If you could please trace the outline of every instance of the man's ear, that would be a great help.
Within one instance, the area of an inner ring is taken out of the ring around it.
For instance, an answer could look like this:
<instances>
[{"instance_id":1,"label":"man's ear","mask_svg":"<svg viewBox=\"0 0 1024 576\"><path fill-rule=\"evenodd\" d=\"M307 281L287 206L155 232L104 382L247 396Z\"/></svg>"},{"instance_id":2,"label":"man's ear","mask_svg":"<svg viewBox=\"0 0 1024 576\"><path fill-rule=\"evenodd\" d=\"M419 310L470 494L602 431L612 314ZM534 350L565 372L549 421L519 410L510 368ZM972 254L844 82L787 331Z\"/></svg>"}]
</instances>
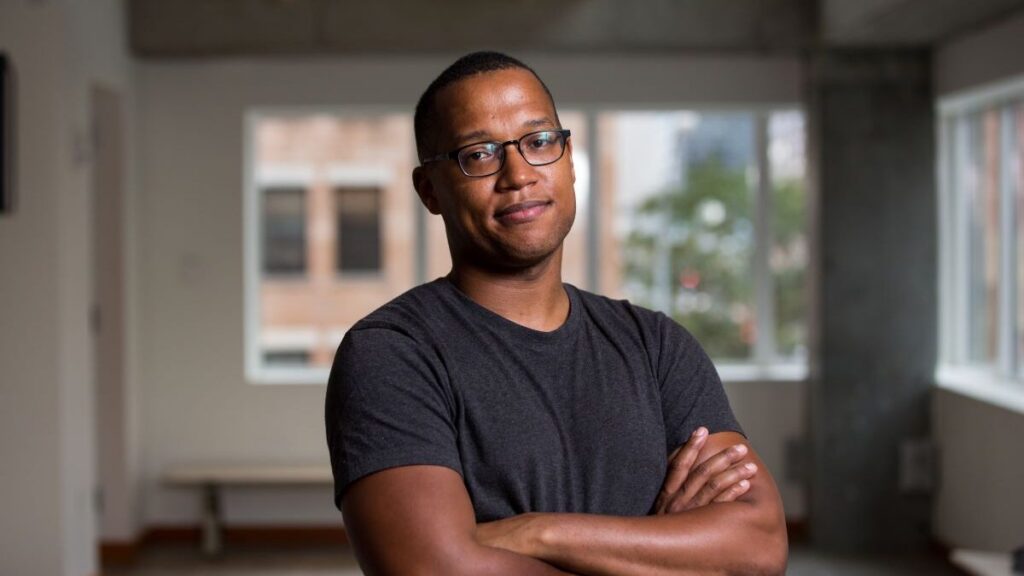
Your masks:
<instances>
[{"instance_id":1,"label":"man's ear","mask_svg":"<svg viewBox=\"0 0 1024 576\"><path fill-rule=\"evenodd\" d=\"M426 172L423 166L417 166L412 173L412 183L422 203L430 213L436 215L440 213L440 206L434 190L433 184Z\"/></svg>"},{"instance_id":2,"label":"man's ear","mask_svg":"<svg viewBox=\"0 0 1024 576\"><path fill-rule=\"evenodd\" d=\"M567 139L566 146L566 153L568 154L569 158L568 157L570 167L571 179L572 183L576 183L575 167L574 169L572 150L572 138L571 136Z\"/></svg>"}]
</instances>

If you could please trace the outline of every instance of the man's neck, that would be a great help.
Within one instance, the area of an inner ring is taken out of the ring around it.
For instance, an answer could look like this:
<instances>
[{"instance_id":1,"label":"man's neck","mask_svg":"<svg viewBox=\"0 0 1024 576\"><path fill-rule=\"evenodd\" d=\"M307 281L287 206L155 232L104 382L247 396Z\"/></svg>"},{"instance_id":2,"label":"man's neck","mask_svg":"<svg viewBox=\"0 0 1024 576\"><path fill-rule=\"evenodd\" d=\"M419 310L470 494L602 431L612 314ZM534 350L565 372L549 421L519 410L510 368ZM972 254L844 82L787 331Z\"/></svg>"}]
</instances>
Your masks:
<instances>
[{"instance_id":1,"label":"man's neck","mask_svg":"<svg viewBox=\"0 0 1024 576\"><path fill-rule=\"evenodd\" d=\"M559 253L541 264L512 274L497 273L466 265L455 265L447 277L457 288L475 302L510 321L535 330L547 332L555 330L564 324L569 314L570 303L561 278L561 254Z\"/></svg>"}]
</instances>

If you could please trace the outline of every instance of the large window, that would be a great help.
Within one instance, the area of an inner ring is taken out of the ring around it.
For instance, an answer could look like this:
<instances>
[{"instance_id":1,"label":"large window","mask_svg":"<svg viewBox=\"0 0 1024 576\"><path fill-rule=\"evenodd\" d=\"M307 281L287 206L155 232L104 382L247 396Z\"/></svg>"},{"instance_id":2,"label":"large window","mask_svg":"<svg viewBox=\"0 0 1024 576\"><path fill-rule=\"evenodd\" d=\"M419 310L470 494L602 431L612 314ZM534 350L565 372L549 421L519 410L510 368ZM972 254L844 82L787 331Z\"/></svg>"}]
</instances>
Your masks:
<instances>
[{"instance_id":1,"label":"large window","mask_svg":"<svg viewBox=\"0 0 1024 576\"><path fill-rule=\"evenodd\" d=\"M942 358L945 368L963 369L1018 386L1024 379L1024 264L1024 170L1024 82L981 93L945 101L940 106L941 253Z\"/></svg>"},{"instance_id":2,"label":"large window","mask_svg":"<svg viewBox=\"0 0 1024 576\"><path fill-rule=\"evenodd\" d=\"M797 112L709 112L678 110L674 111L606 112L599 116L603 202L609 209L602 241L608 264L603 271L603 290L670 315L694 333L711 356L721 364L768 365L801 364L806 354L805 306L806 236L805 230L804 131L802 115Z\"/></svg>"},{"instance_id":3,"label":"large window","mask_svg":"<svg viewBox=\"0 0 1024 576\"><path fill-rule=\"evenodd\" d=\"M563 126L572 130L578 216L563 248L563 278L568 283L663 311L692 331L720 366L798 368L786 375L802 375L806 352L805 306L806 254L803 116L799 111L606 110L559 111ZM253 112L248 119L246 317L247 374L255 382L324 382L336 347L353 322L412 286L448 273L450 264L443 222L421 208L408 176L416 162L410 113Z\"/></svg>"}]
</instances>

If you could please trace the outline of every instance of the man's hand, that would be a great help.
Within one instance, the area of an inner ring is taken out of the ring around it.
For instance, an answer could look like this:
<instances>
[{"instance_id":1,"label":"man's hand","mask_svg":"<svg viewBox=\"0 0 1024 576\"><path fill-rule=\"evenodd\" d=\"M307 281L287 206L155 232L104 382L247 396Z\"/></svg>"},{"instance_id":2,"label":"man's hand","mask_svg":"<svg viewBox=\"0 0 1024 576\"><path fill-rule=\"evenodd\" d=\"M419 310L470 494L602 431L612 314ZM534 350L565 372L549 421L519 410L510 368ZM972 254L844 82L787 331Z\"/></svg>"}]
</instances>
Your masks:
<instances>
[{"instance_id":1,"label":"man's hand","mask_svg":"<svg viewBox=\"0 0 1024 576\"><path fill-rule=\"evenodd\" d=\"M699 427L685 444L676 449L669 457L668 473L655 505L655 515L679 512L706 505L712 502L733 502L750 489L749 479L757 472L757 466L752 462L742 462L748 451L744 444L737 444L719 452L696 465L698 456L708 436L707 428Z\"/></svg>"}]
</instances>

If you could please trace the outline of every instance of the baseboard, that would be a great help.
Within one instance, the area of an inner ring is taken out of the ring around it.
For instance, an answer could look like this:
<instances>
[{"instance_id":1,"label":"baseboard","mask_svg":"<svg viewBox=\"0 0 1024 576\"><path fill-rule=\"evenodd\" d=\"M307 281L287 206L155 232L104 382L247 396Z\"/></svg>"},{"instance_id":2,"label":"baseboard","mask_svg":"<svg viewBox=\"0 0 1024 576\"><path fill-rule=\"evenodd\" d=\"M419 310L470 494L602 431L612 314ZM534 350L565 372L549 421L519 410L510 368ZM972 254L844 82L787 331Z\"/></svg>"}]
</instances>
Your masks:
<instances>
[{"instance_id":1,"label":"baseboard","mask_svg":"<svg viewBox=\"0 0 1024 576\"><path fill-rule=\"evenodd\" d=\"M260 545L348 545L347 533L343 527L327 526L312 526L264 525L262 526L245 526L225 527L223 534L225 544ZM141 550L147 546L165 544L186 544L199 546L201 541L201 530L199 526L187 525L183 526L152 526L144 530L135 541L102 541L99 546L99 559L103 572L110 568L129 566L135 562Z\"/></svg>"},{"instance_id":2,"label":"baseboard","mask_svg":"<svg viewBox=\"0 0 1024 576\"><path fill-rule=\"evenodd\" d=\"M105 541L100 543L99 550L99 556L100 564L103 568L131 565L135 561L138 551L139 545L137 541Z\"/></svg>"}]
</instances>

